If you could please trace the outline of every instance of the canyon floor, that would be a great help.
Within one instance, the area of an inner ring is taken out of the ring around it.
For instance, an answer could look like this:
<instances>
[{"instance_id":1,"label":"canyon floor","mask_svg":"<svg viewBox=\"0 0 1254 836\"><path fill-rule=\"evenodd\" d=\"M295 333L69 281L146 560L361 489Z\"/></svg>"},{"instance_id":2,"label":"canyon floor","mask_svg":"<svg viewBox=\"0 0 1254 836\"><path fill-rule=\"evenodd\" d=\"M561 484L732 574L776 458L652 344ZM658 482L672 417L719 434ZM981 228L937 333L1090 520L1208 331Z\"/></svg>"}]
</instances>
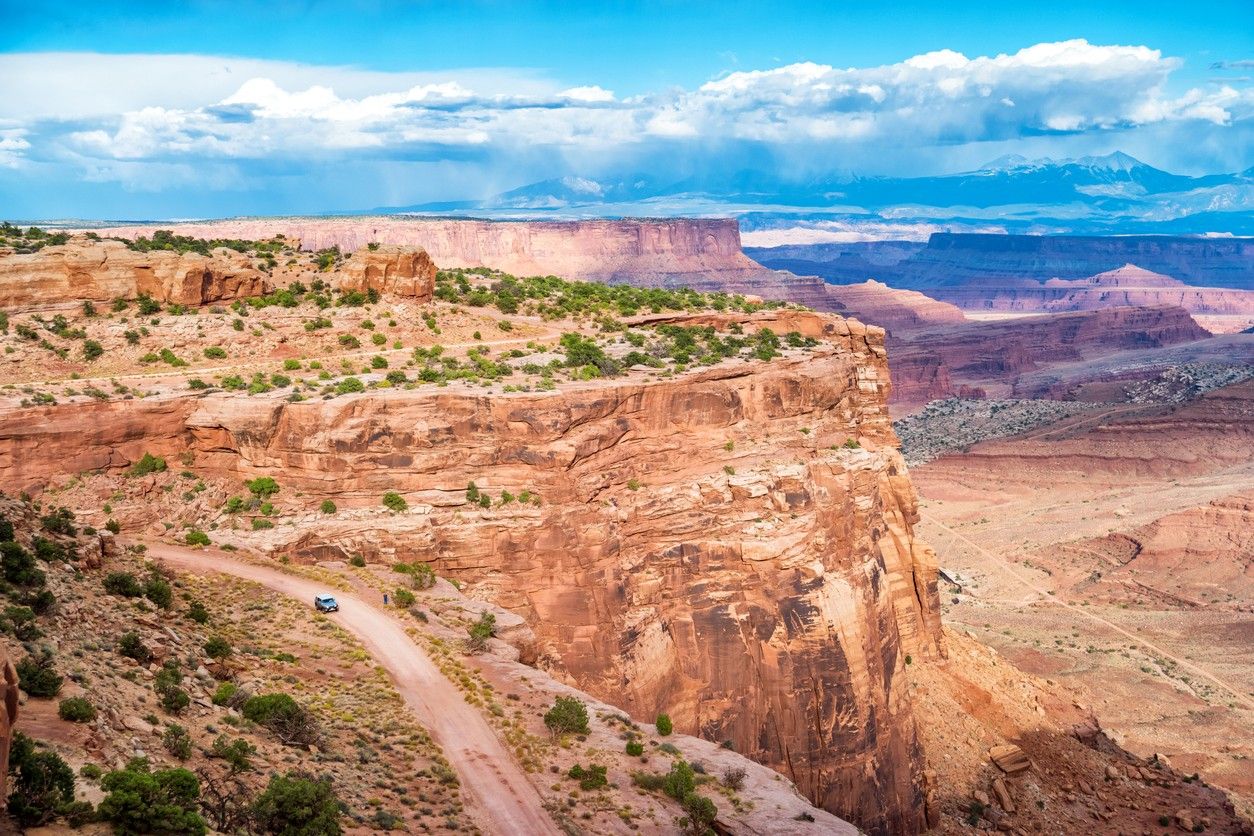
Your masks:
<instances>
[{"instance_id":1,"label":"canyon floor","mask_svg":"<svg viewBox=\"0 0 1254 836\"><path fill-rule=\"evenodd\" d=\"M1254 587L1254 383L1241 381L1197 395L1171 398L1171 386L1157 389L1172 402L1091 404L1058 401L1031 429L1001 438L965 437L959 448L912 469L921 495L922 529L941 557L944 620L995 648L1019 668L1071 687L1121 746L1144 757L1161 753L1177 768L1227 789L1248 817L1254 803Z\"/></svg>"}]
</instances>

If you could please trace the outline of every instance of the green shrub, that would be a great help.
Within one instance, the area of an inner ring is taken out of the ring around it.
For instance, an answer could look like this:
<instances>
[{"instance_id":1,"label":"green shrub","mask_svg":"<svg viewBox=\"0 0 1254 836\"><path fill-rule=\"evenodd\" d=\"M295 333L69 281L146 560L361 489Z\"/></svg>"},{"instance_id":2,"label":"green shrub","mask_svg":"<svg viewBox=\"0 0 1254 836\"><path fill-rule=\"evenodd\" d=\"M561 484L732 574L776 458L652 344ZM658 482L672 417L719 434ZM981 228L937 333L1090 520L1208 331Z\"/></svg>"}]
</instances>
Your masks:
<instances>
[{"instance_id":1,"label":"green shrub","mask_svg":"<svg viewBox=\"0 0 1254 836\"><path fill-rule=\"evenodd\" d=\"M659 735L664 736L669 736L673 730L673 725L671 720L667 714L663 713L658 715L655 724Z\"/></svg>"},{"instance_id":2,"label":"green shrub","mask_svg":"<svg viewBox=\"0 0 1254 836\"><path fill-rule=\"evenodd\" d=\"M350 559L349 564L355 567L361 568L366 566L366 562L363 556L359 554L354 554Z\"/></svg>"},{"instance_id":3,"label":"green shrub","mask_svg":"<svg viewBox=\"0 0 1254 836\"><path fill-rule=\"evenodd\" d=\"M262 518L254 518L252 521L252 530L259 530L274 529L274 523L268 519Z\"/></svg>"},{"instance_id":4,"label":"green shrub","mask_svg":"<svg viewBox=\"0 0 1254 836\"><path fill-rule=\"evenodd\" d=\"M227 357L227 352L221 346L211 346L205 348L203 351L204 357L208 359L223 359Z\"/></svg>"},{"instance_id":5,"label":"green shrub","mask_svg":"<svg viewBox=\"0 0 1254 836\"><path fill-rule=\"evenodd\" d=\"M677 800L682 800L695 789L695 771L686 761L678 760L673 762L669 773L663 778L662 789L668 795Z\"/></svg>"},{"instance_id":6,"label":"green shrub","mask_svg":"<svg viewBox=\"0 0 1254 836\"><path fill-rule=\"evenodd\" d=\"M133 659L144 665L152 660L152 653L143 642L138 633L132 631L124 634L118 639L117 648L120 655Z\"/></svg>"},{"instance_id":7,"label":"green shrub","mask_svg":"<svg viewBox=\"0 0 1254 836\"><path fill-rule=\"evenodd\" d=\"M681 802L687 817L682 822L687 832L696 836L705 836L705 834L713 832L712 827L717 817L717 808L711 799L693 792L685 796Z\"/></svg>"},{"instance_id":8,"label":"green shrub","mask_svg":"<svg viewBox=\"0 0 1254 836\"><path fill-rule=\"evenodd\" d=\"M361 347L361 343L354 335L348 334L342 334L338 336L338 341L341 346L351 349L357 349Z\"/></svg>"},{"instance_id":9,"label":"green shrub","mask_svg":"<svg viewBox=\"0 0 1254 836\"><path fill-rule=\"evenodd\" d=\"M105 525L106 530L116 535L116 534L120 533L120 525L114 518L109 518Z\"/></svg>"},{"instance_id":10,"label":"green shrub","mask_svg":"<svg viewBox=\"0 0 1254 836\"><path fill-rule=\"evenodd\" d=\"M164 458L147 453L143 453L145 454L136 462L132 466L128 471L130 476L137 477L159 472L164 472L167 468L167 464Z\"/></svg>"},{"instance_id":11,"label":"green shrub","mask_svg":"<svg viewBox=\"0 0 1254 836\"><path fill-rule=\"evenodd\" d=\"M568 772L568 777L579 780L581 789L588 791L608 786L607 773L607 767L603 765L591 764L586 769L576 763Z\"/></svg>"},{"instance_id":12,"label":"green shrub","mask_svg":"<svg viewBox=\"0 0 1254 836\"><path fill-rule=\"evenodd\" d=\"M635 757L639 757L643 755L644 751L644 745L638 741L629 741L626 745L625 750L627 755Z\"/></svg>"},{"instance_id":13,"label":"green shrub","mask_svg":"<svg viewBox=\"0 0 1254 836\"><path fill-rule=\"evenodd\" d=\"M280 491L280 486L273 477L263 476L245 482L246 488L253 494L260 499L266 499L276 494Z\"/></svg>"},{"instance_id":14,"label":"green shrub","mask_svg":"<svg viewBox=\"0 0 1254 836\"><path fill-rule=\"evenodd\" d=\"M110 772L101 779L101 787L107 794L97 809L102 819L113 824L115 832L123 834L155 834L203 836L207 828L197 811L200 792L200 783L193 773L183 768L165 769L151 772L146 759L134 759L125 770Z\"/></svg>"},{"instance_id":15,"label":"green shrub","mask_svg":"<svg viewBox=\"0 0 1254 836\"><path fill-rule=\"evenodd\" d=\"M9 768L12 791L8 799L8 811L24 829L49 823L63 809L74 801L75 779L73 771L57 753L38 744L20 731L14 733L9 755Z\"/></svg>"},{"instance_id":16,"label":"green shrub","mask_svg":"<svg viewBox=\"0 0 1254 836\"><path fill-rule=\"evenodd\" d=\"M57 695L62 687L63 677L56 672L52 652L45 649L37 655L28 655L16 665L20 688L32 697L50 698Z\"/></svg>"},{"instance_id":17,"label":"green shrub","mask_svg":"<svg viewBox=\"0 0 1254 836\"><path fill-rule=\"evenodd\" d=\"M220 636L213 636L205 643L204 648L205 653L212 658L217 659L221 659L229 657L232 653L232 648L229 642L224 638Z\"/></svg>"},{"instance_id":18,"label":"green shrub","mask_svg":"<svg viewBox=\"0 0 1254 836\"><path fill-rule=\"evenodd\" d=\"M412 568L411 573L414 587L421 590L430 588L434 586L436 579L436 575L434 570L428 563L416 563Z\"/></svg>"},{"instance_id":19,"label":"green shrub","mask_svg":"<svg viewBox=\"0 0 1254 836\"><path fill-rule=\"evenodd\" d=\"M11 605L4 608L2 622L4 630L10 633L20 641L31 641L39 638L42 634L36 623L36 612L30 606Z\"/></svg>"},{"instance_id":20,"label":"green shrub","mask_svg":"<svg viewBox=\"0 0 1254 836\"><path fill-rule=\"evenodd\" d=\"M209 614L203 603L198 600L195 600L190 603L187 613L187 617L196 623L201 624L206 624L209 620Z\"/></svg>"},{"instance_id":21,"label":"green shrub","mask_svg":"<svg viewBox=\"0 0 1254 836\"><path fill-rule=\"evenodd\" d=\"M488 612L483 612L478 620L468 628L468 647L473 652L481 652L487 648L488 641L495 633L495 614Z\"/></svg>"},{"instance_id":22,"label":"green shrub","mask_svg":"<svg viewBox=\"0 0 1254 836\"><path fill-rule=\"evenodd\" d=\"M389 509L396 512L404 511L408 509L408 505L405 499L399 494L395 492L389 491L384 494L382 500L383 505Z\"/></svg>"},{"instance_id":23,"label":"green shrub","mask_svg":"<svg viewBox=\"0 0 1254 836\"><path fill-rule=\"evenodd\" d=\"M103 347L98 341L92 340L86 340L83 345L83 351L84 359L88 361L93 361L103 355L104 351Z\"/></svg>"},{"instance_id":24,"label":"green shrub","mask_svg":"<svg viewBox=\"0 0 1254 836\"><path fill-rule=\"evenodd\" d=\"M163 691L160 695L160 704L163 709L172 714L178 715L190 705L191 700L189 695L183 688L176 686L171 686Z\"/></svg>"},{"instance_id":25,"label":"green shrub","mask_svg":"<svg viewBox=\"0 0 1254 836\"><path fill-rule=\"evenodd\" d=\"M116 571L108 574L103 582L104 589L111 594L131 598L143 596L144 591L143 587L132 573L122 571Z\"/></svg>"},{"instance_id":26,"label":"green shrub","mask_svg":"<svg viewBox=\"0 0 1254 836\"><path fill-rule=\"evenodd\" d=\"M342 832L340 824L341 805L333 790L332 780L328 777L316 779L299 773L289 773L285 775L273 775L266 789L253 805L252 816L255 825L262 834L280 834L284 836L337 836Z\"/></svg>"},{"instance_id":27,"label":"green shrub","mask_svg":"<svg viewBox=\"0 0 1254 836\"><path fill-rule=\"evenodd\" d=\"M224 733L215 738L209 751L211 757L227 760L232 774L251 771L253 767L251 757L255 756L257 751L255 747L245 739L239 737L229 741Z\"/></svg>"},{"instance_id":28,"label":"green shrub","mask_svg":"<svg viewBox=\"0 0 1254 836\"><path fill-rule=\"evenodd\" d=\"M241 496L235 495L229 497L224 507L225 512L229 514L235 514L243 511L246 505L245 501Z\"/></svg>"},{"instance_id":29,"label":"green shrub","mask_svg":"<svg viewBox=\"0 0 1254 836\"><path fill-rule=\"evenodd\" d=\"M82 723L90 722L96 718L96 711L93 705L86 699L82 697L72 697L61 700L58 707L58 714L61 719L71 722Z\"/></svg>"},{"instance_id":30,"label":"green shrub","mask_svg":"<svg viewBox=\"0 0 1254 836\"><path fill-rule=\"evenodd\" d=\"M412 592L402 588L398 588L392 593L397 606L403 609L407 609L416 603L416 598Z\"/></svg>"},{"instance_id":31,"label":"green shrub","mask_svg":"<svg viewBox=\"0 0 1254 836\"><path fill-rule=\"evenodd\" d=\"M345 394L361 392L365 390L365 385L359 378L350 376L343 379L336 384L336 392L339 394Z\"/></svg>"},{"instance_id":32,"label":"green shrub","mask_svg":"<svg viewBox=\"0 0 1254 836\"><path fill-rule=\"evenodd\" d=\"M192 738L186 729L177 723L168 723L162 737L162 742L167 752L180 761L184 761L191 757L193 745Z\"/></svg>"},{"instance_id":33,"label":"green shrub","mask_svg":"<svg viewBox=\"0 0 1254 836\"><path fill-rule=\"evenodd\" d=\"M240 688L234 683L229 681L220 683L211 698L212 702L216 705L223 706L228 705L238 692Z\"/></svg>"},{"instance_id":34,"label":"green shrub","mask_svg":"<svg viewBox=\"0 0 1254 836\"><path fill-rule=\"evenodd\" d=\"M574 697L560 696L556 698L555 703L544 716L544 722L554 736L559 736L566 733L587 734L589 730L587 709L583 702Z\"/></svg>"},{"instance_id":35,"label":"green shrub","mask_svg":"<svg viewBox=\"0 0 1254 836\"><path fill-rule=\"evenodd\" d=\"M0 567L3 571L4 579L11 584L27 587L42 587L46 582L46 576L36 565L35 558L17 543L12 541L0 542Z\"/></svg>"},{"instance_id":36,"label":"green shrub","mask_svg":"<svg viewBox=\"0 0 1254 836\"><path fill-rule=\"evenodd\" d=\"M336 503L329 499L323 501L320 506L320 511L324 514L335 514L337 511Z\"/></svg>"},{"instance_id":37,"label":"green shrub","mask_svg":"<svg viewBox=\"0 0 1254 836\"><path fill-rule=\"evenodd\" d=\"M154 570L146 580L143 588L144 596L159 608L169 610L173 603L173 590L171 584Z\"/></svg>"}]
</instances>

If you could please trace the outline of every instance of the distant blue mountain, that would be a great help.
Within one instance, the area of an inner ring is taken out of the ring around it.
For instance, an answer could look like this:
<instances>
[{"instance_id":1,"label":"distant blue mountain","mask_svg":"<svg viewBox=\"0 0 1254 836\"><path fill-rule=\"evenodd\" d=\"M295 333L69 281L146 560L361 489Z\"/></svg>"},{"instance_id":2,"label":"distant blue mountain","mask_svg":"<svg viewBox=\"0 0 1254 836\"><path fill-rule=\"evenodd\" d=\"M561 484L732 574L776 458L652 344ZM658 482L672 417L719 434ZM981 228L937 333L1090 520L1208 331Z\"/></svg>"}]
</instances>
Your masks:
<instances>
[{"instance_id":1,"label":"distant blue mountain","mask_svg":"<svg viewBox=\"0 0 1254 836\"><path fill-rule=\"evenodd\" d=\"M1103 232L1136 231L1186 232L1209 231L1248 234L1254 215L1254 171L1193 177L1162 171L1120 151L1108 155L1055 160L1006 156L969 172L913 178L837 176L799 181L782 180L777 173L746 170L669 182L647 173L600 179L569 177L533 183L482 201L393 208L389 211L458 211L566 216L586 216L714 214L726 210L744 216L771 217L773 223L791 219L847 217L931 222L996 223L1012 231Z\"/></svg>"}]
</instances>

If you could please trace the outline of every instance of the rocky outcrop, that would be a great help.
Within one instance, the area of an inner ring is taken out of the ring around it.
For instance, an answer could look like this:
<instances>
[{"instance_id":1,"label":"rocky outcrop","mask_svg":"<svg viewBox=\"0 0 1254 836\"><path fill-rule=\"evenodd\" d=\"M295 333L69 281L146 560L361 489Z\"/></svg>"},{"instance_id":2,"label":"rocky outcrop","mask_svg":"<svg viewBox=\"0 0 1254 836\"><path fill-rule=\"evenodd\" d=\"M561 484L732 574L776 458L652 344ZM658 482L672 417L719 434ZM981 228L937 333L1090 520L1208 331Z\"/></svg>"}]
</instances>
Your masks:
<instances>
[{"instance_id":1,"label":"rocky outcrop","mask_svg":"<svg viewBox=\"0 0 1254 836\"><path fill-rule=\"evenodd\" d=\"M314 504L331 496L348 513L274 529L274 547L297 560L356 552L375 560L419 560L528 619L536 634L541 665L645 721L666 710L681 730L721 742L788 775L810 799L875 833L912 832L924 827L925 786L904 667L908 653L920 659L941 653L934 553L913 535L918 515L914 491L896 446L886 406L889 387L882 330L831 317L785 312L792 320L775 324L822 336L824 344L805 357L723 364L668 379L625 378L568 385L558 392L497 394L421 389L297 403L229 395L65 405L0 415L0 483L7 488L76 468L119 467L142 451L192 450L198 472L235 480L265 474L280 478L283 496ZM539 497L482 509L466 498L469 481L485 494ZM410 504L406 512L353 514L353 509L376 509L384 491L398 490ZM37 457L27 455L42 434L49 447ZM74 435L67 421L92 431Z\"/></svg>"},{"instance_id":2,"label":"rocky outcrop","mask_svg":"<svg viewBox=\"0 0 1254 836\"><path fill-rule=\"evenodd\" d=\"M358 249L338 269L337 286L344 291L365 291L369 290L412 298L421 302L430 300L433 294L436 267L428 253L422 249L406 246L385 245Z\"/></svg>"},{"instance_id":3,"label":"rocky outcrop","mask_svg":"<svg viewBox=\"0 0 1254 836\"><path fill-rule=\"evenodd\" d=\"M244 254L224 248L215 250L209 256L169 251L135 252L118 241L93 241L78 237L65 245L47 247L35 253L18 255L10 254L0 256L0 307L19 308L82 300L102 302L146 294L161 302L195 305L265 293L270 287L268 277Z\"/></svg>"},{"instance_id":4,"label":"rocky outcrop","mask_svg":"<svg viewBox=\"0 0 1254 836\"><path fill-rule=\"evenodd\" d=\"M894 372L894 397L896 403L918 405L941 396L959 394L959 386L978 387L991 391L996 387L1012 387L1019 376L1058 363L1072 362L1112 351L1157 348L1210 337L1181 307L1117 308L1014 319L995 322L974 322L950 328L928 330L904 335L890 341Z\"/></svg>"},{"instance_id":5,"label":"rocky outcrop","mask_svg":"<svg viewBox=\"0 0 1254 836\"><path fill-rule=\"evenodd\" d=\"M384 217L322 218L294 217L228 220L197 224L164 224L159 227L195 237L218 238L267 239L279 234L299 240L303 249L315 250L337 246L343 251L354 251L373 243L423 247L441 268L488 266L518 275L557 275L572 279L688 285L704 277L738 278L769 273L742 253L738 225L735 220L693 219L637 219L558 222L532 221L498 221ZM128 238L151 234L158 226L128 226L97 231L101 234Z\"/></svg>"}]
</instances>

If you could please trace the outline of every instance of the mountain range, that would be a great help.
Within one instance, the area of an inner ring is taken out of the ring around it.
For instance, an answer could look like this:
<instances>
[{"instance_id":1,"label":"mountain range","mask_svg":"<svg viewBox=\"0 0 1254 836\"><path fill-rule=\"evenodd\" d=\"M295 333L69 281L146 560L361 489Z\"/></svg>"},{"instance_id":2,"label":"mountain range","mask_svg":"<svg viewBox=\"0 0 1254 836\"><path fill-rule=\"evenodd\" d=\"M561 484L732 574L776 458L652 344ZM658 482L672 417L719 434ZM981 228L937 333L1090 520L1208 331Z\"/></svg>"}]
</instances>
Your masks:
<instances>
[{"instance_id":1,"label":"mountain range","mask_svg":"<svg viewBox=\"0 0 1254 836\"><path fill-rule=\"evenodd\" d=\"M527 184L484 200L385 208L393 212L470 211L500 216L596 217L735 214L746 231L807 227L820 230L830 227L929 224L955 231L987 230L993 224L1002 231L1034 233L1095 233L1254 234L1254 167L1238 173L1189 176L1160 170L1120 151L1103 156L1031 160L1016 155L999 158L973 171L923 177L837 176L804 180L783 180L776 174L751 169L670 182L643 172L608 178L564 177ZM900 237L925 238L927 233L907 233Z\"/></svg>"}]
</instances>

